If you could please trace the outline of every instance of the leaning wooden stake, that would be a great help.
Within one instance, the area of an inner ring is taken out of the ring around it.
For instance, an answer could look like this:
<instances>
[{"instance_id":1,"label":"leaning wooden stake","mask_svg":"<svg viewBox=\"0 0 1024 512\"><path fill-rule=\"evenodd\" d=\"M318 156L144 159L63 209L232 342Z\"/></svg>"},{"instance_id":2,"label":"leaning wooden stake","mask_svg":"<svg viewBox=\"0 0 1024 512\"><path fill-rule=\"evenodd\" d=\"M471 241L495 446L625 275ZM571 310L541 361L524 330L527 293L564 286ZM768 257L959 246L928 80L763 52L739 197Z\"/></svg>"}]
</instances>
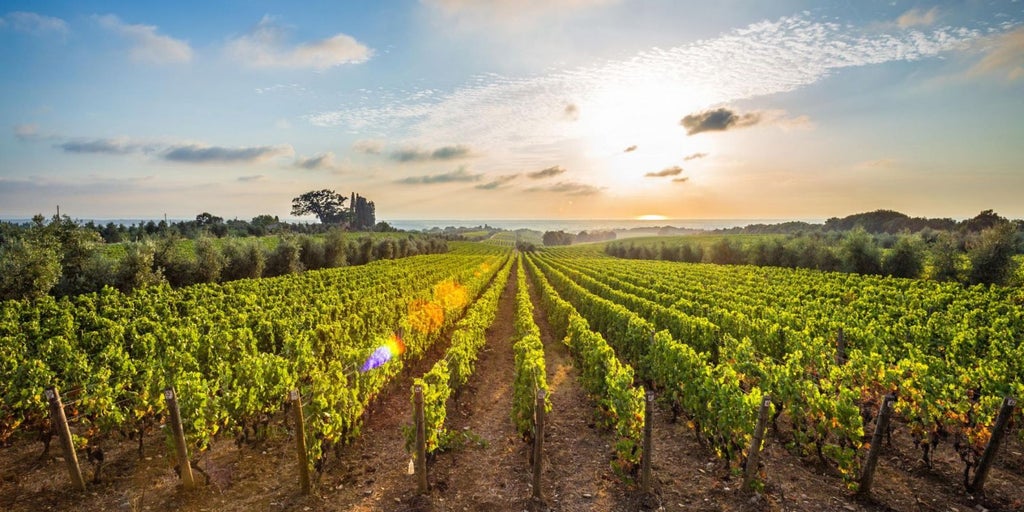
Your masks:
<instances>
[{"instance_id":1,"label":"leaning wooden stake","mask_svg":"<svg viewBox=\"0 0 1024 512\"><path fill-rule=\"evenodd\" d=\"M290 402L293 415L293 421L295 425L296 450L296 454L299 471L299 475L300 491L302 495L308 495L311 489L309 463L304 425L304 417L302 406L301 396L298 390L291 390L288 397Z\"/></svg>"},{"instance_id":2,"label":"leaning wooden stake","mask_svg":"<svg viewBox=\"0 0 1024 512\"><path fill-rule=\"evenodd\" d=\"M886 394L880 407L873 436L867 458L865 462L858 492L865 494L870 492L874 473L883 440L883 437L888 428L893 407L896 397L892 394Z\"/></svg>"},{"instance_id":3,"label":"leaning wooden stake","mask_svg":"<svg viewBox=\"0 0 1024 512\"><path fill-rule=\"evenodd\" d=\"M534 460L533 473L533 490L532 497L535 499L542 499L541 482L544 436L545 402L546 391L542 389L537 391L537 395L535 407L535 428L533 460Z\"/></svg>"},{"instance_id":4,"label":"leaning wooden stake","mask_svg":"<svg viewBox=\"0 0 1024 512\"><path fill-rule=\"evenodd\" d=\"M647 391L645 398L644 424L643 439L643 447L641 465L641 491L646 494L650 492L652 478L651 474L652 456L652 436L653 424L652 417L654 405L654 392Z\"/></svg>"},{"instance_id":5,"label":"leaning wooden stake","mask_svg":"<svg viewBox=\"0 0 1024 512\"><path fill-rule=\"evenodd\" d=\"M419 494L426 494L428 491L428 484L426 470L426 445L425 420L423 390L422 386L414 386L414 419L416 430L415 463L415 471L417 478L417 486Z\"/></svg>"},{"instance_id":6,"label":"leaning wooden stake","mask_svg":"<svg viewBox=\"0 0 1024 512\"><path fill-rule=\"evenodd\" d=\"M45 390L45 395L49 402L50 412L52 425L58 432L60 439L68 472L74 486L81 491L85 491L86 485L81 472L71 434L67 421L62 402L58 391L54 386Z\"/></svg>"},{"instance_id":7,"label":"leaning wooden stake","mask_svg":"<svg viewBox=\"0 0 1024 512\"><path fill-rule=\"evenodd\" d=\"M1013 397L1007 396L1003 402L994 425L991 431L991 435L984 451L974 478L968 490L973 493L979 493L983 491L983 487L991 466L994 461L1012 413L1016 405L1016 401Z\"/></svg>"},{"instance_id":8,"label":"leaning wooden stake","mask_svg":"<svg viewBox=\"0 0 1024 512\"><path fill-rule=\"evenodd\" d=\"M195 484L191 468L179 407L174 389L170 387L164 390L165 399L169 411L173 437L182 480L185 489L190 490L194 488Z\"/></svg>"},{"instance_id":9,"label":"leaning wooden stake","mask_svg":"<svg viewBox=\"0 0 1024 512\"><path fill-rule=\"evenodd\" d=\"M771 399L769 395L764 395L759 407L758 416L748 453L744 475L744 480L743 484L744 488L750 488L758 471L761 447L764 437L766 427L769 408L771 404Z\"/></svg>"}]
</instances>

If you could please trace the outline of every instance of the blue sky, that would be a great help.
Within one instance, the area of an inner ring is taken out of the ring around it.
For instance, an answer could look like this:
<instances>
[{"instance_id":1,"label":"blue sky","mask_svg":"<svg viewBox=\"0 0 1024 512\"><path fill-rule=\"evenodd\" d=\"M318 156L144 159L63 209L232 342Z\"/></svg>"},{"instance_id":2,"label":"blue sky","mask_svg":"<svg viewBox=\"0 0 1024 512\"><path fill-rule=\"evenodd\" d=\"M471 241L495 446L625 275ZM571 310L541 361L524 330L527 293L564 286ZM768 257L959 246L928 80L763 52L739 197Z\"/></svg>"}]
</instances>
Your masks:
<instances>
[{"instance_id":1,"label":"blue sky","mask_svg":"<svg viewBox=\"0 0 1024 512\"><path fill-rule=\"evenodd\" d=\"M204 211L229 218L289 214L291 197L319 188L358 192L375 201L381 219L622 218L656 215L672 218L823 218L888 207L914 215L967 217L989 207L1008 217L1024 215L1024 1L890 2L539 0L424 0L404 2L87 2L4 2L0 19L0 216L21 217L56 209L79 218L191 217Z\"/></svg>"}]
</instances>

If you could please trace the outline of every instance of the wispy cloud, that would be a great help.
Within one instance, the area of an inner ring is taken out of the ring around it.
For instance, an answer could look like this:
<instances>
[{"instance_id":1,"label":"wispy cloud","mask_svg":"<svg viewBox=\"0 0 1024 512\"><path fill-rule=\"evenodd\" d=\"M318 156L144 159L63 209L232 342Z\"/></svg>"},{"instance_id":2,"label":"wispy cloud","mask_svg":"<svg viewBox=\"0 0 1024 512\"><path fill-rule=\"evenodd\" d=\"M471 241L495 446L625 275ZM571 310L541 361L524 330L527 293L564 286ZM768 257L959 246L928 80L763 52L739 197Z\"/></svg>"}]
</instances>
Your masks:
<instances>
[{"instance_id":1,"label":"wispy cloud","mask_svg":"<svg viewBox=\"0 0 1024 512\"><path fill-rule=\"evenodd\" d=\"M20 140L24 141L33 140L41 137L38 126L35 124L19 124L14 126L13 130L16 137Z\"/></svg>"},{"instance_id":2,"label":"wispy cloud","mask_svg":"<svg viewBox=\"0 0 1024 512\"><path fill-rule=\"evenodd\" d=\"M501 175L486 183L476 185L475 188L483 190L491 190L503 188L509 183L517 178L520 174L511 174L509 175Z\"/></svg>"},{"instance_id":3,"label":"wispy cloud","mask_svg":"<svg viewBox=\"0 0 1024 512\"><path fill-rule=\"evenodd\" d=\"M479 181L483 178L483 174L470 173L464 166L447 173L429 175L413 176L401 179L396 181L396 183L413 185L426 184L437 184L461 182L474 182Z\"/></svg>"},{"instance_id":4,"label":"wispy cloud","mask_svg":"<svg viewBox=\"0 0 1024 512\"><path fill-rule=\"evenodd\" d=\"M743 114L739 114L727 108L723 107L688 115L681 120L680 124L685 127L688 135L693 135L704 132L715 131L724 131L729 129L753 126L762 120L760 114L755 112Z\"/></svg>"},{"instance_id":5,"label":"wispy cloud","mask_svg":"<svg viewBox=\"0 0 1024 512\"><path fill-rule=\"evenodd\" d=\"M1003 75L1011 82L1024 77L1024 27L1012 31L997 36L987 41L986 50L982 59L968 70L967 76L992 75Z\"/></svg>"},{"instance_id":6,"label":"wispy cloud","mask_svg":"<svg viewBox=\"0 0 1024 512\"><path fill-rule=\"evenodd\" d=\"M378 155L382 153L385 146L385 142L377 139L362 139L354 142L352 145L353 150L361 153L373 155Z\"/></svg>"},{"instance_id":7,"label":"wispy cloud","mask_svg":"<svg viewBox=\"0 0 1024 512\"><path fill-rule=\"evenodd\" d=\"M176 63L189 63L192 58L192 50L188 42L157 33L157 27L148 25L123 23L115 14L93 16L97 22L103 27L133 41L134 44L130 51L131 58L136 61L155 64Z\"/></svg>"},{"instance_id":8,"label":"wispy cloud","mask_svg":"<svg viewBox=\"0 0 1024 512\"><path fill-rule=\"evenodd\" d=\"M471 156L470 148L462 145L455 145L442 147L432 150L422 150L413 148L397 150L390 153L388 157L397 162L404 162L444 161L465 158Z\"/></svg>"},{"instance_id":9,"label":"wispy cloud","mask_svg":"<svg viewBox=\"0 0 1024 512\"><path fill-rule=\"evenodd\" d=\"M685 161L689 161L697 159L705 158L710 154L702 152L697 152L686 156L682 159Z\"/></svg>"},{"instance_id":10,"label":"wispy cloud","mask_svg":"<svg viewBox=\"0 0 1024 512\"><path fill-rule=\"evenodd\" d=\"M730 103L744 99L795 90L820 81L841 69L897 61L919 60L963 47L983 34L980 30L963 27L943 27L925 32L919 31L860 29L839 23L798 16L756 23L719 36L666 49L654 48L624 59L529 77L512 78L488 74L451 93L422 95L417 91L378 95L389 99L382 102L372 98L339 105L338 109L312 114L307 118L318 126L342 126L354 131L368 128L410 132L411 138L424 143L458 139L473 147L485 149L514 142L518 146L543 145L573 138L576 134L567 132L563 122L568 97L581 113L602 99L601 91L641 89L655 84L663 89L688 91L687 100L697 108ZM622 109L644 108L646 98L623 98Z\"/></svg>"},{"instance_id":11,"label":"wispy cloud","mask_svg":"<svg viewBox=\"0 0 1024 512\"><path fill-rule=\"evenodd\" d=\"M638 146L636 145L632 145L625 148L624 152L632 152L636 150Z\"/></svg>"},{"instance_id":12,"label":"wispy cloud","mask_svg":"<svg viewBox=\"0 0 1024 512\"><path fill-rule=\"evenodd\" d=\"M16 11L0 17L0 28L9 27L17 31L40 36L50 34L54 34L62 36L67 34L69 30L67 23L63 20L59 18L47 16L32 12Z\"/></svg>"},{"instance_id":13,"label":"wispy cloud","mask_svg":"<svg viewBox=\"0 0 1024 512\"><path fill-rule=\"evenodd\" d=\"M336 170L335 157L333 152L327 152L323 153L319 153L311 157L306 158L299 155L293 165L298 168L310 170Z\"/></svg>"},{"instance_id":14,"label":"wispy cloud","mask_svg":"<svg viewBox=\"0 0 1024 512\"><path fill-rule=\"evenodd\" d=\"M539 171L528 173L526 174L528 178L535 179L541 179L553 177L567 172L567 170L560 166L552 166Z\"/></svg>"},{"instance_id":15,"label":"wispy cloud","mask_svg":"<svg viewBox=\"0 0 1024 512\"><path fill-rule=\"evenodd\" d=\"M588 184L576 182L559 182L552 185L541 187L531 187L526 189L527 192L547 192L558 193L573 196L586 196L599 194L604 188Z\"/></svg>"},{"instance_id":16,"label":"wispy cloud","mask_svg":"<svg viewBox=\"0 0 1024 512\"><path fill-rule=\"evenodd\" d=\"M169 161L184 163L204 164L211 163L248 163L264 161L279 156L289 156L295 153L291 145L242 147L234 148L215 146L204 146L191 144L185 145L172 146L162 154L162 158Z\"/></svg>"},{"instance_id":17,"label":"wispy cloud","mask_svg":"<svg viewBox=\"0 0 1024 512\"><path fill-rule=\"evenodd\" d=\"M897 18L897 25L901 28L908 28L916 26L928 26L934 24L938 16L939 12L938 7L933 7L926 11L919 8L914 8L907 11Z\"/></svg>"},{"instance_id":18,"label":"wispy cloud","mask_svg":"<svg viewBox=\"0 0 1024 512\"><path fill-rule=\"evenodd\" d=\"M126 154L153 151L156 147L151 144L133 140L126 138L99 138L95 139L74 139L55 145L67 153L97 154L103 154L122 155Z\"/></svg>"},{"instance_id":19,"label":"wispy cloud","mask_svg":"<svg viewBox=\"0 0 1024 512\"><path fill-rule=\"evenodd\" d=\"M674 183L684 183L688 181L690 177L679 177L677 178L672 179L673 184Z\"/></svg>"},{"instance_id":20,"label":"wispy cloud","mask_svg":"<svg viewBox=\"0 0 1024 512\"><path fill-rule=\"evenodd\" d=\"M342 33L323 39L292 45L287 42L287 30L269 16L265 16L249 33L230 40L226 47L227 53L245 65L256 68L314 69L323 70L346 64L365 63L373 54L372 50L351 36Z\"/></svg>"},{"instance_id":21,"label":"wispy cloud","mask_svg":"<svg viewBox=\"0 0 1024 512\"><path fill-rule=\"evenodd\" d=\"M645 177L649 177L656 178L662 177L677 176L683 172L682 168L678 166L672 166L656 172L649 172L645 174Z\"/></svg>"},{"instance_id":22,"label":"wispy cloud","mask_svg":"<svg viewBox=\"0 0 1024 512\"><path fill-rule=\"evenodd\" d=\"M266 177L263 175L251 175L247 176L242 176L236 179L237 181L245 183L265 181Z\"/></svg>"}]
</instances>

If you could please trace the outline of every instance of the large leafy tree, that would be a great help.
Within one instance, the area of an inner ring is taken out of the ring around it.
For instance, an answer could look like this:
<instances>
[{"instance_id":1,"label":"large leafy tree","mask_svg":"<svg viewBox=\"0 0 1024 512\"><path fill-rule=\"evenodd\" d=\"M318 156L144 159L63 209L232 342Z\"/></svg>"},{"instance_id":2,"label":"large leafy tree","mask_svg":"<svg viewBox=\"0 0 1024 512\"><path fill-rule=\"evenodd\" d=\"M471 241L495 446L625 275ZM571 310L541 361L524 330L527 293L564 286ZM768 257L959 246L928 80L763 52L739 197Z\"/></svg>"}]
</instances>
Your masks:
<instances>
[{"instance_id":1,"label":"large leafy tree","mask_svg":"<svg viewBox=\"0 0 1024 512\"><path fill-rule=\"evenodd\" d=\"M329 189L306 192L292 200L292 215L299 216L311 214L316 215L323 224L334 224L339 223L346 219L346 209L343 204L348 198Z\"/></svg>"},{"instance_id":2,"label":"large leafy tree","mask_svg":"<svg viewBox=\"0 0 1024 512\"><path fill-rule=\"evenodd\" d=\"M1016 248L1016 234L1012 224L1004 221L982 231L976 240L971 243L968 254L971 262L971 266L968 278L969 284L1004 284L1013 273L1014 265L1014 256Z\"/></svg>"}]
</instances>

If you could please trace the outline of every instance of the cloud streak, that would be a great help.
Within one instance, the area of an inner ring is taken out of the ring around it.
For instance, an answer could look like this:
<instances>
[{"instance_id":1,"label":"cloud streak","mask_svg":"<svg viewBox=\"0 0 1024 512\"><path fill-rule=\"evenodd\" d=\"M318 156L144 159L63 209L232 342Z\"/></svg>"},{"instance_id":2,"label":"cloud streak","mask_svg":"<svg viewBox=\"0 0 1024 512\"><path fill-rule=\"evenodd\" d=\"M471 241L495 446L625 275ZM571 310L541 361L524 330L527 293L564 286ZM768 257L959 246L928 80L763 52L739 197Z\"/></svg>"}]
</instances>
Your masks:
<instances>
[{"instance_id":1,"label":"cloud streak","mask_svg":"<svg viewBox=\"0 0 1024 512\"><path fill-rule=\"evenodd\" d=\"M63 20L59 18L42 15L33 12L17 11L0 17L0 29L8 26L17 31L39 36L54 34L62 36L69 34L69 29L67 23Z\"/></svg>"},{"instance_id":2,"label":"cloud streak","mask_svg":"<svg viewBox=\"0 0 1024 512\"><path fill-rule=\"evenodd\" d=\"M761 121L761 115L755 112L743 114L739 114L727 108L723 107L688 115L681 120L680 124L685 127L688 135L693 135L704 132L717 131L723 131L731 129L752 126Z\"/></svg>"},{"instance_id":3,"label":"cloud streak","mask_svg":"<svg viewBox=\"0 0 1024 512\"><path fill-rule=\"evenodd\" d=\"M292 45L287 43L287 31L270 16L265 16L249 33L230 40L226 46L227 54L243 64L254 68L313 69L321 71L338 66L365 62L372 57L373 51L352 37L342 33L323 39Z\"/></svg>"},{"instance_id":4,"label":"cloud streak","mask_svg":"<svg viewBox=\"0 0 1024 512\"><path fill-rule=\"evenodd\" d=\"M417 149L405 149L393 151L389 154L389 158L395 161L404 163L411 162L438 161L444 161L460 159L471 156L471 152L468 147L459 145L453 146L446 146L438 148L432 151L425 151Z\"/></svg>"},{"instance_id":5,"label":"cloud streak","mask_svg":"<svg viewBox=\"0 0 1024 512\"><path fill-rule=\"evenodd\" d=\"M365 154L372 155L378 155L382 153L385 145L384 141L373 139L361 139L354 142L351 147L354 151Z\"/></svg>"},{"instance_id":6,"label":"cloud streak","mask_svg":"<svg viewBox=\"0 0 1024 512\"><path fill-rule=\"evenodd\" d=\"M55 145L59 148L68 153L89 154L100 154L121 155L144 152L150 152L156 149L155 145L132 140L125 138L99 138L95 139L74 139Z\"/></svg>"},{"instance_id":7,"label":"cloud streak","mask_svg":"<svg viewBox=\"0 0 1024 512\"><path fill-rule=\"evenodd\" d=\"M506 187L506 185L517 178L520 174L512 174L508 175L501 175L489 182L477 185L474 188L482 190L493 190Z\"/></svg>"},{"instance_id":8,"label":"cloud streak","mask_svg":"<svg viewBox=\"0 0 1024 512\"><path fill-rule=\"evenodd\" d=\"M454 171L446 173L430 175L413 176L397 180L396 183L411 185L422 185L481 181L483 174L470 173L464 166Z\"/></svg>"},{"instance_id":9,"label":"cloud streak","mask_svg":"<svg viewBox=\"0 0 1024 512\"><path fill-rule=\"evenodd\" d=\"M336 169L335 160L335 156L333 152L327 152L323 153L319 153L309 158L298 157L293 165L298 168L310 170L332 170Z\"/></svg>"},{"instance_id":10,"label":"cloud streak","mask_svg":"<svg viewBox=\"0 0 1024 512\"><path fill-rule=\"evenodd\" d=\"M217 146L203 146L195 144L171 146L162 154L162 158L168 161L193 164L217 164L250 163L263 161L280 156L288 156L294 154L293 148L289 145L273 146L258 146L233 148Z\"/></svg>"},{"instance_id":11,"label":"cloud streak","mask_svg":"<svg viewBox=\"0 0 1024 512\"><path fill-rule=\"evenodd\" d=\"M678 166L672 166L656 172L649 172L645 174L645 177L658 178L662 177L677 176L683 172L682 168Z\"/></svg>"},{"instance_id":12,"label":"cloud streak","mask_svg":"<svg viewBox=\"0 0 1024 512\"><path fill-rule=\"evenodd\" d=\"M157 26L137 24L126 24L113 14L109 14L94 17L102 27L133 41L134 44L130 51L131 60L154 64L187 63L192 60L192 50L188 42L157 33Z\"/></svg>"},{"instance_id":13,"label":"cloud streak","mask_svg":"<svg viewBox=\"0 0 1024 512\"><path fill-rule=\"evenodd\" d=\"M697 159L705 158L710 154L702 152L697 152L686 156L682 159L685 161L689 161Z\"/></svg>"},{"instance_id":14,"label":"cloud streak","mask_svg":"<svg viewBox=\"0 0 1024 512\"><path fill-rule=\"evenodd\" d=\"M543 192L558 193L573 196L587 196L599 194L605 188L577 182L559 182L555 184L543 187L535 187L527 188L525 192Z\"/></svg>"},{"instance_id":15,"label":"cloud streak","mask_svg":"<svg viewBox=\"0 0 1024 512\"><path fill-rule=\"evenodd\" d=\"M938 16L938 7L934 7L926 11L916 8L911 9L897 18L897 25L901 28L908 28L916 26L926 26L934 24Z\"/></svg>"},{"instance_id":16,"label":"cloud streak","mask_svg":"<svg viewBox=\"0 0 1024 512\"><path fill-rule=\"evenodd\" d=\"M1008 32L992 39L989 48L980 61L968 70L968 76L975 76L991 74L1004 75L1008 81L1015 81L1024 77L1024 27Z\"/></svg>"},{"instance_id":17,"label":"cloud streak","mask_svg":"<svg viewBox=\"0 0 1024 512\"><path fill-rule=\"evenodd\" d=\"M539 171L528 173L526 174L528 178L535 179L542 179L554 177L567 172L567 170L560 166L552 166Z\"/></svg>"}]
</instances>

